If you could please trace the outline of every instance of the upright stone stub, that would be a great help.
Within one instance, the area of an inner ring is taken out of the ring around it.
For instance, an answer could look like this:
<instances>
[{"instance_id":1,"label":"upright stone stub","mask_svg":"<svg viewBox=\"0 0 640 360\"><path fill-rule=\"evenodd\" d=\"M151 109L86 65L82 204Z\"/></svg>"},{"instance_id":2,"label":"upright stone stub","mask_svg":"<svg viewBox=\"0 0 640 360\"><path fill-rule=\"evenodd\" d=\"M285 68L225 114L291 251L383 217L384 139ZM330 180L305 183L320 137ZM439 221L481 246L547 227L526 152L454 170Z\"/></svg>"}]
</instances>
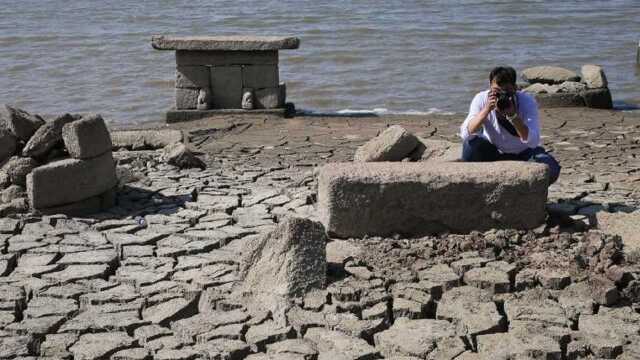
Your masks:
<instances>
[{"instance_id":1,"label":"upright stone stub","mask_svg":"<svg viewBox=\"0 0 640 360\"><path fill-rule=\"evenodd\" d=\"M545 220L548 180L548 169L546 165L530 163L504 161L489 163L439 163L435 162L413 163L334 163L323 166L319 172L318 189L318 206L321 218L328 232L338 237L387 236L395 234L414 236L444 232L465 233L475 230L483 231L493 228L531 229L541 224Z\"/></svg>"},{"instance_id":2,"label":"upright stone stub","mask_svg":"<svg viewBox=\"0 0 640 360\"><path fill-rule=\"evenodd\" d=\"M152 37L152 46L158 50L178 50L201 51L215 51L219 50L226 51L264 51L290 49L298 49L300 40L296 37L260 36L207 36L177 37L156 35Z\"/></svg>"}]
</instances>

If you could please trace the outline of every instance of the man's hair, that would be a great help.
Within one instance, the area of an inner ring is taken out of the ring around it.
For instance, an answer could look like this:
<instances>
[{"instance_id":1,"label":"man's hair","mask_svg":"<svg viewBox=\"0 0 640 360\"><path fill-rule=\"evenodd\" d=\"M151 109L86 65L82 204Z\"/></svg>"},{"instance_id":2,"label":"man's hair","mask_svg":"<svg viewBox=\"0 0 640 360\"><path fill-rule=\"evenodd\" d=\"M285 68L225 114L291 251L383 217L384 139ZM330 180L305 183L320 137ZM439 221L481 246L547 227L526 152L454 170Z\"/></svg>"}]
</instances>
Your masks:
<instances>
[{"instance_id":1,"label":"man's hair","mask_svg":"<svg viewBox=\"0 0 640 360\"><path fill-rule=\"evenodd\" d=\"M515 69L509 66L500 66L492 69L490 73L489 79L491 83L494 79L497 85L501 86L509 84L516 85L516 73Z\"/></svg>"}]
</instances>

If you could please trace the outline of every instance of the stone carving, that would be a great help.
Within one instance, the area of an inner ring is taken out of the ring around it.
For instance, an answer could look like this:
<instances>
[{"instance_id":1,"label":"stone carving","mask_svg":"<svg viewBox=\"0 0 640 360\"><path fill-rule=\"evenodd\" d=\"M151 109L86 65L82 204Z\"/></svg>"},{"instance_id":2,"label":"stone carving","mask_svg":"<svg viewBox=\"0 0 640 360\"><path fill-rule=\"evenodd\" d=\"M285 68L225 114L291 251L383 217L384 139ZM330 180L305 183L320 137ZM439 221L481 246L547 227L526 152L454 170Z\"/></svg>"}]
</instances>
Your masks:
<instances>
[{"instance_id":1,"label":"stone carving","mask_svg":"<svg viewBox=\"0 0 640 360\"><path fill-rule=\"evenodd\" d=\"M242 101L242 109L246 110L250 110L254 109L254 98L253 91L249 89L250 90L246 90L243 92Z\"/></svg>"},{"instance_id":2,"label":"stone carving","mask_svg":"<svg viewBox=\"0 0 640 360\"><path fill-rule=\"evenodd\" d=\"M197 109L200 110L207 110L211 109L211 103L212 95L210 90L205 88L203 88L199 90L199 94L197 100Z\"/></svg>"}]
</instances>

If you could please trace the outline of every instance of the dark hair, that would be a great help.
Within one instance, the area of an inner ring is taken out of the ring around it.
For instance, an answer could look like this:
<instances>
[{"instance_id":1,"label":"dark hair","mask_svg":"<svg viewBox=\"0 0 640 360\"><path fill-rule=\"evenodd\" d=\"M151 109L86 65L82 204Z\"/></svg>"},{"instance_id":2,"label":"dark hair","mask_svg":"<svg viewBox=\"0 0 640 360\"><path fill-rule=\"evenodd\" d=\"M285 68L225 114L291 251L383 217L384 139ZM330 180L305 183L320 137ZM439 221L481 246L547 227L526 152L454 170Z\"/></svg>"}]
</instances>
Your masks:
<instances>
[{"instance_id":1,"label":"dark hair","mask_svg":"<svg viewBox=\"0 0 640 360\"><path fill-rule=\"evenodd\" d=\"M516 85L516 73L515 69L509 66L500 66L492 69L489 76L490 83L495 79L497 85L501 86L509 84Z\"/></svg>"}]
</instances>

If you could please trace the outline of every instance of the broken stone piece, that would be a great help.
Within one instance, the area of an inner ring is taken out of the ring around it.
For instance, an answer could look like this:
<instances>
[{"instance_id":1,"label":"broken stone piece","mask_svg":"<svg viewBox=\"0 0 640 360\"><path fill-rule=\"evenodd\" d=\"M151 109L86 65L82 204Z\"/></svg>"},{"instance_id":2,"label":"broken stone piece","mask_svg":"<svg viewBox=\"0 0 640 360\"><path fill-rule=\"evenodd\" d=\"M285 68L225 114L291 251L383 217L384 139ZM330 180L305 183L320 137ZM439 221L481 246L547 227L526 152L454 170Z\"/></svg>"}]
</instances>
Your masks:
<instances>
[{"instance_id":1,"label":"broken stone piece","mask_svg":"<svg viewBox=\"0 0 640 360\"><path fill-rule=\"evenodd\" d=\"M401 126L395 125L388 128L377 136L358 148L354 156L354 161L359 162L400 161L409 155L418 145L418 141L417 137L410 133Z\"/></svg>"},{"instance_id":2,"label":"broken stone piece","mask_svg":"<svg viewBox=\"0 0 640 360\"><path fill-rule=\"evenodd\" d=\"M66 124L62 129L62 136L65 146L72 158L79 159L85 159L94 158L112 150L112 146L111 137L104 121L100 115L92 114L83 117L79 120Z\"/></svg>"},{"instance_id":3,"label":"broken stone piece","mask_svg":"<svg viewBox=\"0 0 640 360\"><path fill-rule=\"evenodd\" d=\"M200 159L190 150L182 143L175 143L177 144L170 145L165 148L165 157L168 164L176 166L182 169L193 168L199 168L203 170L206 168L206 164Z\"/></svg>"}]
</instances>

